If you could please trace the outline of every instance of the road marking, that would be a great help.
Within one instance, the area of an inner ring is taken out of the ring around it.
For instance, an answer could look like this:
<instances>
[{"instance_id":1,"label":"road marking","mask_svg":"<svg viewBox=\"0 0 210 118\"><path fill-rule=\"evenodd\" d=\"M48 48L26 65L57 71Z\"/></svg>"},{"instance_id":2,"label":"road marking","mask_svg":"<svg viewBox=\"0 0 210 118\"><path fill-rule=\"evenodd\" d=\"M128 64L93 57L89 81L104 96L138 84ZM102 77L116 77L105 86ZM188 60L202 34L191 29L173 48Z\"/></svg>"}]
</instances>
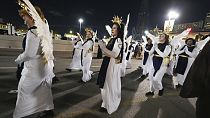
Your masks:
<instances>
[{"instance_id":1,"label":"road marking","mask_svg":"<svg viewBox=\"0 0 210 118\"><path fill-rule=\"evenodd\" d=\"M56 94L53 95L53 98L54 100L58 98L73 92L80 89L83 85L80 85L71 89L66 90L62 92L60 92Z\"/></svg>"},{"instance_id":2,"label":"road marking","mask_svg":"<svg viewBox=\"0 0 210 118\"><path fill-rule=\"evenodd\" d=\"M17 67L0 67L0 69L17 69Z\"/></svg>"},{"instance_id":3,"label":"road marking","mask_svg":"<svg viewBox=\"0 0 210 118\"><path fill-rule=\"evenodd\" d=\"M66 82L56 83L51 86L56 87L64 85L73 83L73 81L70 81Z\"/></svg>"}]
</instances>

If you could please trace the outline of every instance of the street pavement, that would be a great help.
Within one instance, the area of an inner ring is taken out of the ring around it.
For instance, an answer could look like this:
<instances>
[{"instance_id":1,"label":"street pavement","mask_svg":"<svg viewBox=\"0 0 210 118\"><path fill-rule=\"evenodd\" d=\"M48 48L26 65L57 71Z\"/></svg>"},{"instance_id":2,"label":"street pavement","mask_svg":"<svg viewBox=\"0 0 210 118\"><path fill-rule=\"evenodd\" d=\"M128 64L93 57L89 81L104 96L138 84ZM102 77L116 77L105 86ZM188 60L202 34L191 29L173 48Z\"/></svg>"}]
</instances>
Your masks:
<instances>
[{"instance_id":1,"label":"street pavement","mask_svg":"<svg viewBox=\"0 0 210 118\"><path fill-rule=\"evenodd\" d=\"M122 97L120 105L117 111L110 115L106 112L100 112L99 110L102 102L99 88L96 84L97 76L101 65L102 59L96 59L94 58L91 66L91 70L95 72L94 73L91 80L85 83L80 82L82 76L82 72L80 71L69 72L65 70L69 65L71 61L70 56L59 56L63 54L58 53L54 56L56 57L55 66L55 75L61 80L54 84L53 85L52 90L54 99L55 111L55 118L195 118L195 103L196 99L186 99L179 97L179 90L174 89L172 83L171 77L166 75L163 79L163 85L165 89L164 95L160 97L157 94L151 98L147 98L145 94L149 89L149 83L148 79L138 79L142 72L138 67L141 60L137 59L132 60L133 69L127 69L126 76L122 78L122 91L121 95ZM18 94L9 94L8 91L17 88L16 71L16 65L14 61L19 52L14 51L10 54L0 54L0 118L11 118L13 111L15 107L16 95ZM27 118L33 118L38 115L36 114ZM69 54L65 52L64 54Z\"/></svg>"}]
</instances>

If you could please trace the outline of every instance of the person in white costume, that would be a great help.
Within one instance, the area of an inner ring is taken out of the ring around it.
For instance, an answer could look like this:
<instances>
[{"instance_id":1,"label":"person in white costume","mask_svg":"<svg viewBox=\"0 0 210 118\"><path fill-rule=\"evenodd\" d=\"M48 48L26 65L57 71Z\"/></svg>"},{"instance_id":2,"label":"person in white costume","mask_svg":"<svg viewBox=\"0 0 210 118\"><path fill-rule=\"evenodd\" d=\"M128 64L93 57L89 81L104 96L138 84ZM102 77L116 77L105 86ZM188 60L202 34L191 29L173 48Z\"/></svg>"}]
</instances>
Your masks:
<instances>
[{"instance_id":1,"label":"person in white costume","mask_svg":"<svg viewBox=\"0 0 210 118\"><path fill-rule=\"evenodd\" d=\"M166 73L169 73L167 74L172 75L173 71L174 65L176 62L172 57L173 57L173 54L176 47L180 45L180 40L184 37L188 35L191 30L191 28L187 28L189 29L184 30L181 34L174 36L172 40L169 42L171 50L169 54L165 60L169 61L169 63L167 64L165 73L162 73L164 75ZM160 42L157 37L154 36L148 32L145 34L150 38L152 39L153 44ZM163 93L163 89L159 91L160 94L158 95L162 95ZM152 95L155 93L152 92L147 94ZM173 82L177 81L174 78L173 77ZM162 84L158 87L162 88ZM153 65L155 68L154 64L153 62ZM149 76L151 74L150 72ZM151 89L150 91L152 91ZM162 81L162 78L161 79Z\"/></svg>"},{"instance_id":2,"label":"person in white costume","mask_svg":"<svg viewBox=\"0 0 210 118\"><path fill-rule=\"evenodd\" d=\"M177 89L180 86L182 86L186 77L187 74L195 58L199 51L198 50L195 45L196 43L195 39L189 38L184 42L186 42L184 46L180 46L180 48L175 51L175 54L178 55L178 59L177 64L175 70L174 77L175 75L177 82L178 80Z\"/></svg>"},{"instance_id":3,"label":"person in white costume","mask_svg":"<svg viewBox=\"0 0 210 118\"><path fill-rule=\"evenodd\" d=\"M69 66L70 67L65 69L69 71L71 72L73 70L81 70L82 69L81 60L81 51L82 51L80 47L82 47L82 39L81 41L78 37L77 40L71 42L73 42L74 47L72 55L72 61Z\"/></svg>"},{"instance_id":4,"label":"person in white costume","mask_svg":"<svg viewBox=\"0 0 210 118\"><path fill-rule=\"evenodd\" d=\"M132 57L134 54L135 46L136 46L135 42L133 42L131 41L130 45L128 47L128 51L126 57L126 61L127 65L126 63L126 69L131 69L132 67L131 61Z\"/></svg>"},{"instance_id":5,"label":"person in white costume","mask_svg":"<svg viewBox=\"0 0 210 118\"><path fill-rule=\"evenodd\" d=\"M23 70L21 74L22 75L18 87L18 93L17 97L16 106L13 114L13 118L20 118L31 115L35 113L44 111L47 113L42 117L53 116L53 110L54 108L52 92L51 93L52 78L55 76L53 72L53 65L54 67L53 60L54 58L52 54L53 50L51 40L52 42L52 37L50 37L49 27L45 18L40 8L38 7L33 7L29 1L25 0L19 4L23 5L25 6L20 6L24 9L19 10L19 14L27 25L29 29L26 35L26 44L25 51L17 57L15 61L18 65L24 62L24 66ZM37 22L41 23L45 26L42 27L45 32L40 32L40 27ZM36 20L32 17L36 14ZM43 36L47 34L49 36ZM42 38L38 37L42 35Z\"/></svg>"},{"instance_id":6,"label":"person in white costume","mask_svg":"<svg viewBox=\"0 0 210 118\"><path fill-rule=\"evenodd\" d=\"M122 24L122 20L118 17L114 17L112 29L112 37L109 41L107 45L101 41L99 41L99 45L106 56L103 59L103 60L98 77L97 82L101 90L102 102L101 109L99 110L103 111L107 111L110 115L111 114L117 110L121 100L121 67L123 55L123 50L124 52L123 45L124 45L123 40L123 35L124 25Z\"/></svg>"},{"instance_id":7,"label":"person in white costume","mask_svg":"<svg viewBox=\"0 0 210 118\"><path fill-rule=\"evenodd\" d=\"M94 38L96 34L94 34L93 30L89 28L87 28L85 29L86 33L86 42L85 40L81 47L82 50L81 55L81 61L83 74L82 79L83 82L86 82L90 80L91 78L91 76L93 72L89 70L91 69L90 68L92 60L93 53L94 41L95 41Z\"/></svg>"},{"instance_id":8,"label":"person in white costume","mask_svg":"<svg viewBox=\"0 0 210 118\"><path fill-rule=\"evenodd\" d=\"M148 73L149 75L149 72L152 67L152 56L150 52L153 46L152 41L149 37L142 36L142 37L144 41L143 45L142 43L143 51L144 51L143 54L142 66L143 72L141 78L145 78Z\"/></svg>"},{"instance_id":9,"label":"person in white costume","mask_svg":"<svg viewBox=\"0 0 210 118\"><path fill-rule=\"evenodd\" d=\"M182 86L184 82L189 70L195 59L199 53L203 48L203 47L210 39L209 37L206 38L205 39L198 42L194 41L196 40L192 38L187 38L189 39L185 40L185 44L181 43L180 48L175 52L178 56L178 59L175 71L174 76L177 81L178 82L174 82L174 86L175 84L176 88L178 88Z\"/></svg>"},{"instance_id":10,"label":"person in white costume","mask_svg":"<svg viewBox=\"0 0 210 118\"><path fill-rule=\"evenodd\" d=\"M164 34L161 34L159 38L159 42L153 44L153 49L152 47L151 51L153 54L153 59L152 57L153 64L153 68L148 72L152 74L152 77L148 79L150 79L150 88L149 92L146 93L146 96L152 96L154 95L154 91L159 91L158 95L161 96L163 95L163 91L164 91L162 84L162 79L165 73L169 63L169 57L171 50L171 46L169 44L169 36L167 34L163 33Z\"/></svg>"}]
</instances>

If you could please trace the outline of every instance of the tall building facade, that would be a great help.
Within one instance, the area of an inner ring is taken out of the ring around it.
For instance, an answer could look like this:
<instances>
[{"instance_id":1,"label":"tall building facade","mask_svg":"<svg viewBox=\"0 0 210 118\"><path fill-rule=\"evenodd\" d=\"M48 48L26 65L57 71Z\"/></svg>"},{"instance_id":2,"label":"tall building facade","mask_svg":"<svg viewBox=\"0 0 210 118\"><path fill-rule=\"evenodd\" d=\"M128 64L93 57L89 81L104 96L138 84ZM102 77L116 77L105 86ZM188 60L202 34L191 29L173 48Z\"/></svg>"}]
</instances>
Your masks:
<instances>
[{"instance_id":1,"label":"tall building facade","mask_svg":"<svg viewBox=\"0 0 210 118\"><path fill-rule=\"evenodd\" d=\"M208 12L205 20L204 29L206 30L210 30L210 11L209 14Z\"/></svg>"},{"instance_id":2,"label":"tall building facade","mask_svg":"<svg viewBox=\"0 0 210 118\"><path fill-rule=\"evenodd\" d=\"M148 23L149 9L148 10L149 0L142 0L141 3L140 8L138 14L137 22L135 28L134 26L132 33L133 31L133 35L135 35L135 40L140 40L141 37L145 30L146 28L147 30Z\"/></svg>"}]
</instances>

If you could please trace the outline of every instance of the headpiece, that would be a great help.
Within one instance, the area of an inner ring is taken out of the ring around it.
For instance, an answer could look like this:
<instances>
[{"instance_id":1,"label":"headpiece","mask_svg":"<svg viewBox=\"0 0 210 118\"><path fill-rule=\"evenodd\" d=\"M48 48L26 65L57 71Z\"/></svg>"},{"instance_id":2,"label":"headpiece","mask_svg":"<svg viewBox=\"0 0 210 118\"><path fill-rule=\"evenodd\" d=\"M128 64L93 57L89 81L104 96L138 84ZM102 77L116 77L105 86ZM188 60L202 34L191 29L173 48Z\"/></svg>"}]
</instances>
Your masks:
<instances>
[{"instance_id":1,"label":"headpiece","mask_svg":"<svg viewBox=\"0 0 210 118\"><path fill-rule=\"evenodd\" d=\"M121 18L117 16L114 16L112 22L115 23L116 23L120 26L121 26L122 20L122 16Z\"/></svg>"}]
</instances>

